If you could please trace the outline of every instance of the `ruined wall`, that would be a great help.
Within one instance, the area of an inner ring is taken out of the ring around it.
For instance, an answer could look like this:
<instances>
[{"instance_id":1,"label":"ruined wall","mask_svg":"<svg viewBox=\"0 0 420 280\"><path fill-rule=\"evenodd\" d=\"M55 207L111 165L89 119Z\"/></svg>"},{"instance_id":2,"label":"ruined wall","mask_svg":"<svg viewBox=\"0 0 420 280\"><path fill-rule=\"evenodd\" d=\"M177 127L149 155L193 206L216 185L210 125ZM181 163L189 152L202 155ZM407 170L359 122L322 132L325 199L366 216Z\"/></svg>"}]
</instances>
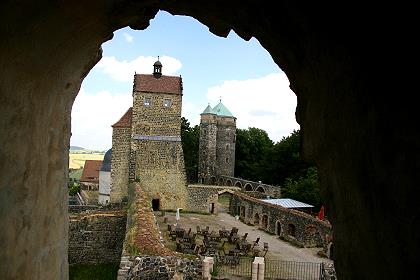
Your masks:
<instances>
[{"instance_id":1,"label":"ruined wall","mask_svg":"<svg viewBox=\"0 0 420 280\"><path fill-rule=\"evenodd\" d=\"M112 203L116 203L121 202L123 198L127 196L127 191L129 179L130 146L131 136L131 128L124 128L113 128L112 141L112 154L111 177L111 182L110 199Z\"/></svg>"},{"instance_id":2,"label":"ruined wall","mask_svg":"<svg viewBox=\"0 0 420 280\"><path fill-rule=\"evenodd\" d=\"M159 199L160 203L160 209L167 209L186 208L187 191L186 190L186 175L181 141L180 137L181 113L182 99L180 94L149 93L139 92L135 92L133 99L132 136L131 151L135 156L135 178L141 182L142 187L148 194L151 199ZM164 100L171 99L171 106L167 107L163 106ZM145 106L144 101L146 97L151 99L151 104Z\"/></svg>"},{"instance_id":3,"label":"ruined wall","mask_svg":"<svg viewBox=\"0 0 420 280\"><path fill-rule=\"evenodd\" d=\"M297 210L289 209L276 205L271 204L243 194L237 193L231 198L230 209L231 215L238 215L244 223L255 225L266 231L279 236L299 246L312 247L323 247L325 250L333 235L331 224L325 221L321 221L310 215Z\"/></svg>"},{"instance_id":4,"label":"ruined wall","mask_svg":"<svg viewBox=\"0 0 420 280\"><path fill-rule=\"evenodd\" d=\"M240 190L239 188L231 187L222 187L210 185L203 185L188 185L187 192L188 190L188 210L193 211L209 213L211 209L211 203L214 203L217 207L218 198L218 194L226 190L233 192Z\"/></svg>"},{"instance_id":5,"label":"ruined wall","mask_svg":"<svg viewBox=\"0 0 420 280\"><path fill-rule=\"evenodd\" d=\"M217 164L216 162L217 172L216 170L217 177L219 180L221 175L230 176L234 177L235 157L235 151L236 129L236 123L234 118L229 117L217 116L217 133L216 156Z\"/></svg>"},{"instance_id":6,"label":"ruined wall","mask_svg":"<svg viewBox=\"0 0 420 280\"><path fill-rule=\"evenodd\" d=\"M184 258L176 257L146 256L139 256L137 257L125 257L123 261L125 275L120 275L118 280L127 280L150 279L186 279L197 280L202 279L202 261L198 258L193 260Z\"/></svg>"},{"instance_id":7,"label":"ruined wall","mask_svg":"<svg viewBox=\"0 0 420 280\"><path fill-rule=\"evenodd\" d=\"M97 210L89 213L73 214L70 215L69 230L69 241L68 254L69 264L94 264L116 262L120 261L125 233L126 227L126 211L103 211Z\"/></svg>"}]
</instances>

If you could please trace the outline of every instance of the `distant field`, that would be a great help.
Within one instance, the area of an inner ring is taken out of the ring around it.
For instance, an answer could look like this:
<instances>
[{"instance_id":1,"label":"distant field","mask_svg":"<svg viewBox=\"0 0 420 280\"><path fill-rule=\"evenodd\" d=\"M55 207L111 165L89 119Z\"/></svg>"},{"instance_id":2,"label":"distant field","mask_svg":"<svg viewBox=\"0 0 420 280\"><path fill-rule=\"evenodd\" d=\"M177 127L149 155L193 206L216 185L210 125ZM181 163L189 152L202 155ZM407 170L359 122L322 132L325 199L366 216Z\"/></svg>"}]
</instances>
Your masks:
<instances>
[{"instance_id":1,"label":"distant field","mask_svg":"<svg viewBox=\"0 0 420 280\"><path fill-rule=\"evenodd\" d=\"M104 156L104 154L102 153L94 153L90 154L86 153L69 153L69 168L74 169L84 168L83 167L86 160L103 160Z\"/></svg>"}]
</instances>

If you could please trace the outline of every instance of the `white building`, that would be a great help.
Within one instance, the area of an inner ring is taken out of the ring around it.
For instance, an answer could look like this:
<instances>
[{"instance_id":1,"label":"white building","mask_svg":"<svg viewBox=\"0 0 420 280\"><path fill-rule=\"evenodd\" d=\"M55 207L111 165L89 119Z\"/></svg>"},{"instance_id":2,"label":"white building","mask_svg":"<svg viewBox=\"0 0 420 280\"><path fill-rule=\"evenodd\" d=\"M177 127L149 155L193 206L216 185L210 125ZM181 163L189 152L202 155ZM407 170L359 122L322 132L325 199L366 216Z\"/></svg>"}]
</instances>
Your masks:
<instances>
[{"instance_id":1,"label":"white building","mask_svg":"<svg viewBox=\"0 0 420 280\"><path fill-rule=\"evenodd\" d=\"M111 176L111 157L112 149L109 149L105 154L102 166L99 172L99 188L98 203L102 205L106 205L110 202L110 198Z\"/></svg>"}]
</instances>

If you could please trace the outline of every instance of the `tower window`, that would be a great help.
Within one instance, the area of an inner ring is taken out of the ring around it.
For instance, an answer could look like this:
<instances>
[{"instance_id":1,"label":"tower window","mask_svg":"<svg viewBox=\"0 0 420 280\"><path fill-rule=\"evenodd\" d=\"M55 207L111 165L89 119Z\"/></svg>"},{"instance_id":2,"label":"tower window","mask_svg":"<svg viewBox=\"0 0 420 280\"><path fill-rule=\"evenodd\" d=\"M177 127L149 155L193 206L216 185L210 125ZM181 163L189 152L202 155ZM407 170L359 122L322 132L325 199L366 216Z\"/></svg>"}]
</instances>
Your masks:
<instances>
[{"instance_id":1,"label":"tower window","mask_svg":"<svg viewBox=\"0 0 420 280\"><path fill-rule=\"evenodd\" d=\"M229 157L226 157L226 163L230 164L229 163Z\"/></svg>"},{"instance_id":2,"label":"tower window","mask_svg":"<svg viewBox=\"0 0 420 280\"><path fill-rule=\"evenodd\" d=\"M145 97L144 102L144 106L151 106L151 103L152 101L150 97Z\"/></svg>"},{"instance_id":3,"label":"tower window","mask_svg":"<svg viewBox=\"0 0 420 280\"><path fill-rule=\"evenodd\" d=\"M172 103L171 99L165 99L163 102L163 106L165 107L169 107L167 108L171 107Z\"/></svg>"},{"instance_id":4,"label":"tower window","mask_svg":"<svg viewBox=\"0 0 420 280\"><path fill-rule=\"evenodd\" d=\"M226 151L229 151L230 146L228 145L230 144L226 144L226 148L225 146Z\"/></svg>"}]
</instances>

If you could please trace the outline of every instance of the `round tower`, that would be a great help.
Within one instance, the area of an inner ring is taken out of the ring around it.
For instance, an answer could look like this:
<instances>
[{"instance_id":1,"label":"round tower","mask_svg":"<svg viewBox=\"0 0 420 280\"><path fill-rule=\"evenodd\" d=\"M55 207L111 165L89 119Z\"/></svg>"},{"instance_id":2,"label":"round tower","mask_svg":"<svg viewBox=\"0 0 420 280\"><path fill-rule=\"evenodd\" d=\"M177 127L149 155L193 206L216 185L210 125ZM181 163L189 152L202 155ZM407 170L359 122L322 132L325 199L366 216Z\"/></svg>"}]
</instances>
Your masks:
<instances>
[{"instance_id":1,"label":"round tower","mask_svg":"<svg viewBox=\"0 0 420 280\"><path fill-rule=\"evenodd\" d=\"M234 176L235 156L236 128L236 119L233 115L220 101L213 109L209 104L201 115L200 128L199 157L198 179L200 183L214 185L218 184L220 181L220 176Z\"/></svg>"}]
</instances>

